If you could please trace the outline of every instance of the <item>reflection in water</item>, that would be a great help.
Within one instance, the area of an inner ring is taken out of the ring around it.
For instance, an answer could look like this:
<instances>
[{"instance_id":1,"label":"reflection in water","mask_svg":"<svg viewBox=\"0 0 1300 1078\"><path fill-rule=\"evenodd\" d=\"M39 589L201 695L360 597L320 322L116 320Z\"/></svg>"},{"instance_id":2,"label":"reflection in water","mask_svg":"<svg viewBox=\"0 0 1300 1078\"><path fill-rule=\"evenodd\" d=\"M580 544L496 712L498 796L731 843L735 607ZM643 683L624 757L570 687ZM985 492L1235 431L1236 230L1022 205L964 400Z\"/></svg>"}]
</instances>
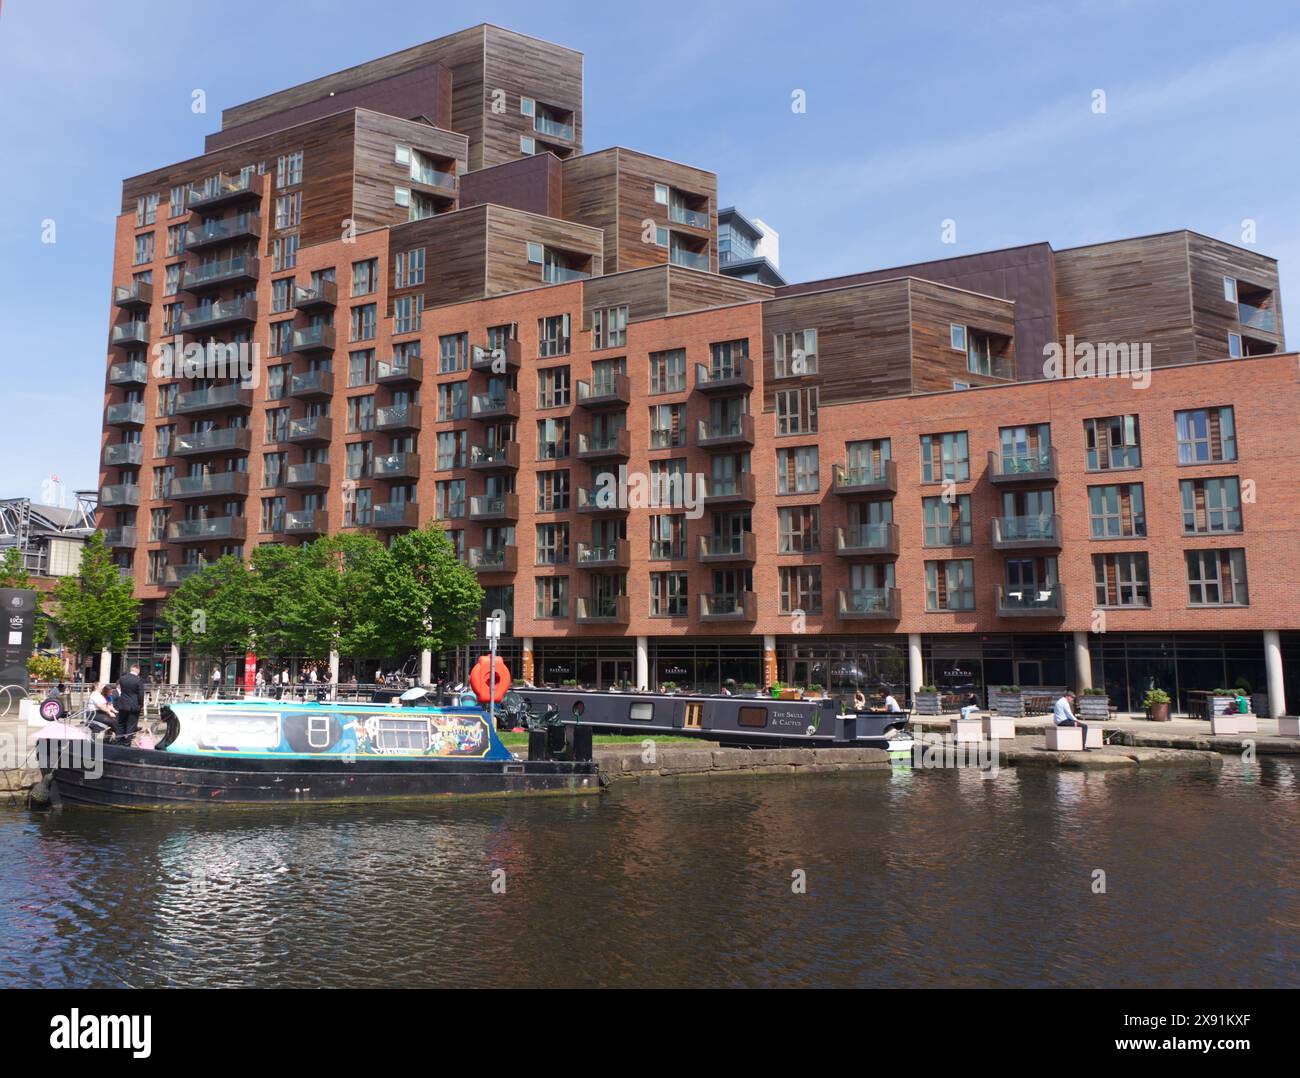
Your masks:
<instances>
[{"instance_id":1,"label":"reflection in water","mask_svg":"<svg viewBox=\"0 0 1300 1078\"><path fill-rule=\"evenodd\" d=\"M0 986L343 986L656 984L936 986L1043 985L1300 985L1300 892L1289 851L1300 798L1300 763L1228 761L1221 773L1002 770L992 781L973 771L909 771L616 786L606 797L163 815L75 812L0 815ZM1091 892L1095 869L1105 872L1106 894ZM796 869L807 874L807 894L791 889ZM505 893L493 893L494 873L504 873Z\"/></svg>"}]
</instances>

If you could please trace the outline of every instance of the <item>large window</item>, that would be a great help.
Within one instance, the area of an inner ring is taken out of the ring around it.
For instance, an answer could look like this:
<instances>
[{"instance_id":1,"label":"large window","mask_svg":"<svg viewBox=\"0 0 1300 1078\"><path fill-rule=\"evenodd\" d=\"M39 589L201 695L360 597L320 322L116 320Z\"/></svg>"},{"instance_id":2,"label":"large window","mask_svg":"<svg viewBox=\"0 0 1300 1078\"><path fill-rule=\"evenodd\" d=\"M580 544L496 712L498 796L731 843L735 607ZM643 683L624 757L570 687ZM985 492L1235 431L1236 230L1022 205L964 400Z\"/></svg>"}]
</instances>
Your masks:
<instances>
[{"instance_id":1,"label":"large window","mask_svg":"<svg viewBox=\"0 0 1300 1078\"><path fill-rule=\"evenodd\" d=\"M813 553L821 550L820 511L819 506L792 506L780 508L778 512L779 531L778 536L779 543L778 550L781 554Z\"/></svg>"},{"instance_id":2,"label":"large window","mask_svg":"<svg viewBox=\"0 0 1300 1078\"><path fill-rule=\"evenodd\" d=\"M819 489L819 452L817 446L801 447L777 450L777 494L812 493Z\"/></svg>"},{"instance_id":3,"label":"large window","mask_svg":"<svg viewBox=\"0 0 1300 1078\"><path fill-rule=\"evenodd\" d=\"M970 478L967 431L921 435L922 481L928 483L948 481L963 482Z\"/></svg>"},{"instance_id":4,"label":"large window","mask_svg":"<svg viewBox=\"0 0 1300 1078\"><path fill-rule=\"evenodd\" d=\"M1237 477L1223 477L1180 481L1184 533L1191 534L1243 531L1239 481Z\"/></svg>"},{"instance_id":5,"label":"large window","mask_svg":"<svg viewBox=\"0 0 1300 1078\"><path fill-rule=\"evenodd\" d=\"M1244 549L1221 549L1217 550L1185 550L1189 589L1189 601L1191 605L1248 605L1248 595Z\"/></svg>"},{"instance_id":6,"label":"large window","mask_svg":"<svg viewBox=\"0 0 1300 1078\"><path fill-rule=\"evenodd\" d=\"M933 497L923 497L924 527L924 546L931 547L966 545L972 543L971 503L969 495L960 495L955 498Z\"/></svg>"},{"instance_id":7,"label":"large window","mask_svg":"<svg viewBox=\"0 0 1300 1078\"><path fill-rule=\"evenodd\" d=\"M536 600L535 615L538 619L559 618L568 618L568 577L541 577L535 583Z\"/></svg>"},{"instance_id":8,"label":"large window","mask_svg":"<svg viewBox=\"0 0 1300 1078\"><path fill-rule=\"evenodd\" d=\"M1098 607L1150 607L1149 559L1147 553L1117 553L1093 556L1095 591L1095 602Z\"/></svg>"},{"instance_id":9,"label":"large window","mask_svg":"<svg viewBox=\"0 0 1300 1078\"><path fill-rule=\"evenodd\" d=\"M1084 420L1087 469L1091 471L1136 468L1141 466L1140 430L1138 415L1121 415Z\"/></svg>"},{"instance_id":10,"label":"large window","mask_svg":"<svg viewBox=\"0 0 1300 1078\"><path fill-rule=\"evenodd\" d=\"M781 566L780 571L780 611L784 614L790 614L797 611L807 614L820 614L822 610L822 598L821 567L817 565L801 565L799 566Z\"/></svg>"},{"instance_id":11,"label":"large window","mask_svg":"<svg viewBox=\"0 0 1300 1078\"><path fill-rule=\"evenodd\" d=\"M774 376L778 378L795 377L818 372L817 329L807 329L773 335Z\"/></svg>"},{"instance_id":12,"label":"large window","mask_svg":"<svg viewBox=\"0 0 1300 1078\"><path fill-rule=\"evenodd\" d=\"M651 572L650 577L650 617L686 616L689 612L689 573L672 570L671 572Z\"/></svg>"},{"instance_id":13,"label":"large window","mask_svg":"<svg viewBox=\"0 0 1300 1078\"><path fill-rule=\"evenodd\" d=\"M649 357L650 373L650 393L657 394L683 391L686 387L686 357L684 349L675 349L651 353Z\"/></svg>"},{"instance_id":14,"label":"large window","mask_svg":"<svg viewBox=\"0 0 1300 1078\"><path fill-rule=\"evenodd\" d=\"M1089 486L1088 491L1089 497L1091 537L1095 539L1146 536L1143 485L1136 483Z\"/></svg>"},{"instance_id":15,"label":"large window","mask_svg":"<svg viewBox=\"0 0 1300 1078\"><path fill-rule=\"evenodd\" d=\"M818 429L818 415L819 389L815 385L799 389L777 391L775 397L777 421L777 436L815 433Z\"/></svg>"},{"instance_id":16,"label":"large window","mask_svg":"<svg viewBox=\"0 0 1300 1078\"><path fill-rule=\"evenodd\" d=\"M592 310L593 349L601 349L626 346L628 305Z\"/></svg>"},{"instance_id":17,"label":"large window","mask_svg":"<svg viewBox=\"0 0 1300 1078\"><path fill-rule=\"evenodd\" d=\"M543 358L568 354L570 350L570 315L564 314L538 319L539 356Z\"/></svg>"},{"instance_id":18,"label":"large window","mask_svg":"<svg viewBox=\"0 0 1300 1078\"><path fill-rule=\"evenodd\" d=\"M1231 406L1183 411L1175 413L1177 437L1178 459L1180 464L1212 463L1232 461L1237 459L1234 413Z\"/></svg>"},{"instance_id":19,"label":"large window","mask_svg":"<svg viewBox=\"0 0 1300 1078\"><path fill-rule=\"evenodd\" d=\"M926 609L931 611L948 610L969 610L975 607L973 561L968 559L945 561L925 561L926 585Z\"/></svg>"}]
</instances>

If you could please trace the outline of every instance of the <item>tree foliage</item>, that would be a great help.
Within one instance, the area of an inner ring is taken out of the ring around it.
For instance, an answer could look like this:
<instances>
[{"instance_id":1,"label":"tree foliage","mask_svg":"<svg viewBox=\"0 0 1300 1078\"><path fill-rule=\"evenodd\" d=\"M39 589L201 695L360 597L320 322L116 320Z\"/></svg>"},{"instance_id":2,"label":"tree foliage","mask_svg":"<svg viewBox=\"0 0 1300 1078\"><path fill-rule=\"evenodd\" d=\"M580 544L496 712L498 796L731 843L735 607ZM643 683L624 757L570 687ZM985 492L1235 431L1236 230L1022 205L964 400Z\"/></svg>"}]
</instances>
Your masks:
<instances>
[{"instance_id":1,"label":"tree foliage","mask_svg":"<svg viewBox=\"0 0 1300 1078\"><path fill-rule=\"evenodd\" d=\"M51 593L55 607L49 614L62 641L83 656L94 654L104 649L122 650L129 641L137 621L140 603L133 595L133 582L121 576L111 553L105 545L102 533L94 532L83 549L80 566L77 575L60 578Z\"/></svg>"},{"instance_id":2,"label":"tree foliage","mask_svg":"<svg viewBox=\"0 0 1300 1078\"><path fill-rule=\"evenodd\" d=\"M0 588L21 589L28 589L32 586L25 568L22 552L16 546L6 549L3 556L0 560Z\"/></svg>"}]
</instances>

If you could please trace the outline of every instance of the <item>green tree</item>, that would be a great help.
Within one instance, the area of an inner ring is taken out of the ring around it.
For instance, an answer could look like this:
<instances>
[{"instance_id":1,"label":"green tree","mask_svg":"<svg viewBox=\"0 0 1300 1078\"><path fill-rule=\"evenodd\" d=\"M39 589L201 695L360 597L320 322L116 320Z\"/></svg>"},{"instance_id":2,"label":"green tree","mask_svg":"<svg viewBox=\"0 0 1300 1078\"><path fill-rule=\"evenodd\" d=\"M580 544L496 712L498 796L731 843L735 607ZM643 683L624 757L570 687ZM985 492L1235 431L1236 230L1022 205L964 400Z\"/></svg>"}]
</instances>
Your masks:
<instances>
[{"instance_id":1,"label":"green tree","mask_svg":"<svg viewBox=\"0 0 1300 1078\"><path fill-rule=\"evenodd\" d=\"M468 643L473 637L484 594L472 570L459 561L444 531L435 525L402 534L388 548L388 565L376 591L374 609L379 621L380 656L401 657L423 649L438 651Z\"/></svg>"},{"instance_id":2,"label":"green tree","mask_svg":"<svg viewBox=\"0 0 1300 1078\"><path fill-rule=\"evenodd\" d=\"M248 568L241 559L226 555L184 580L166 602L162 615L171 641L201 656L219 656L228 651L244 652L252 644L254 621L250 600L252 585Z\"/></svg>"},{"instance_id":3,"label":"green tree","mask_svg":"<svg viewBox=\"0 0 1300 1078\"><path fill-rule=\"evenodd\" d=\"M94 532L84 547L77 575L60 578L50 593L55 607L49 614L61 640L81 656L93 655L104 649L121 650L128 644L137 621L140 603L133 595L133 582L122 577L110 551L105 547L102 533Z\"/></svg>"},{"instance_id":4,"label":"green tree","mask_svg":"<svg viewBox=\"0 0 1300 1078\"><path fill-rule=\"evenodd\" d=\"M7 549L0 561L0 588L23 589L29 589L32 585L25 569L22 552L15 546Z\"/></svg>"}]
</instances>

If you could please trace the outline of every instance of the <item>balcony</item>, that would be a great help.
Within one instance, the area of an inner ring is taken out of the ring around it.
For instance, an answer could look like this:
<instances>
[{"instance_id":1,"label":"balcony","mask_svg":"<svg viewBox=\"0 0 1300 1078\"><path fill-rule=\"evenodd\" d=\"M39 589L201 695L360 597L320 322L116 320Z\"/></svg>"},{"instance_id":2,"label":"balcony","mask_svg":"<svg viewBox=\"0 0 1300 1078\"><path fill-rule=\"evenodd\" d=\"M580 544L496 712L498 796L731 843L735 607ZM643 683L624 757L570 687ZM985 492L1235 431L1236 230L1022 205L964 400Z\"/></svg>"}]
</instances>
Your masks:
<instances>
[{"instance_id":1,"label":"balcony","mask_svg":"<svg viewBox=\"0 0 1300 1078\"><path fill-rule=\"evenodd\" d=\"M716 366L696 363L696 387L699 391L707 393L718 392L741 392L753 389L752 365L747 360L736 360L728 364Z\"/></svg>"},{"instance_id":2,"label":"balcony","mask_svg":"<svg viewBox=\"0 0 1300 1078\"><path fill-rule=\"evenodd\" d=\"M619 513L628 513L628 505L619 503L616 487L579 487L574 494L577 512L592 514Z\"/></svg>"},{"instance_id":3,"label":"balcony","mask_svg":"<svg viewBox=\"0 0 1300 1078\"><path fill-rule=\"evenodd\" d=\"M213 541L231 541L244 542L247 522L244 517L220 516L196 520L187 520L168 524L166 531L166 541L175 544L203 543Z\"/></svg>"},{"instance_id":4,"label":"balcony","mask_svg":"<svg viewBox=\"0 0 1300 1078\"><path fill-rule=\"evenodd\" d=\"M711 449L747 445L753 446L754 440L754 423L752 415L744 414L716 423L710 420L700 420L698 424L697 445L701 448Z\"/></svg>"},{"instance_id":5,"label":"balcony","mask_svg":"<svg viewBox=\"0 0 1300 1078\"><path fill-rule=\"evenodd\" d=\"M699 615L702 622L756 622L756 594L751 591L729 593L700 593L699 598Z\"/></svg>"},{"instance_id":6,"label":"balcony","mask_svg":"<svg viewBox=\"0 0 1300 1078\"><path fill-rule=\"evenodd\" d=\"M329 464L324 462L307 462L288 466L286 477L286 484L290 489L307 490L316 490L327 489L330 485L331 473Z\"/></svg>"},{"instance_id":7,"label":"balcony","mask_svg":"<svg viewBox=\"0 0 1300 1078\"><path fill-rule=\"evenodd\" d=\"M509 418L519 419L520 413L519 397L517 391L510 390L500 393L475 394L471 399L471 418L478 420L493 420Z\"/></svg>"},{"instance_id":8,"label":"balcony","mask_svg":"<svg viewBox=\"0 0 1300 1078\"><path fill-rule=\"evenodd\" d=\"M897 494L897 463L891 459L883 461L878 464L853 467L834 465L832 471L832 493L842 496L855 496L881 494Z\"/></svg>"},{"instance_id":9,"label":"balcony","mask_svg":"<svg viewBox=\"0 0 1300 1078\"><path fill-rule=\"evenodd\" d=\"M229 218L208 220L187 229L185 244L187 251L195 251L226 243L251 240L255 241L260 240L262 233L260 217L256 214L242 213Z\"/></svg>"},{"instance_id":10,"label":"balcony","mask_svg":"<svg viewBox=\"0 0 1300 1078\"><path fill-rule=\"evenodd\" d=\"M144 361L135 360L127 362L112 364L109 369L109 384L115 386L144 385L147 381L148 371L148 365Z\"/></svg>"},{"instance_id":11,"label":"balcony","mask_svg":"<svg viewBox=\"0 0 1300 1078\"><path fill-rule=\"evenodd\" d=\"M455 198L458 191L458 177L454 171L445 171L434 167L413 165L411 169L410 176L412 183L437 189L435 194L448 198ZM451 168L454 170L455 162L450 160Z\"/></svg>"},{"instance_id":12,"label":"balcony","mask_svg":"<svg viewBox=\"0 0 1300 1078\"><path fill-rule=\"evenodd\" d=\"M378 361L376 369L376 382L383 385L420 384L423 376L423 359L417 355L388 361Z\"/></svg>"},{"instance_id":13,"label":"balcony","mask_svg":"<svg viewBox=\"0 0 1300 1078\"><path fill-rule=\"evenodd\" d=\"M585 280L590 279L590 272L579 268L564 265L554 262L547 262L543 268L542 278L545 283L556 284Z\"/></svg>"},{"instance_id":14,"label":"balcony","mask_svg":"<svg viewBox=\"0 0 1300 1078\"><path fill-rule=\"evenodd\" d=\"M716 564L754 563L756 559L756 542L752 531L735 535L700 535L699 540L699 554L698 559L701 563Z\"/></svg>"},{"instance_id":15,"label":"balcony","mask_svg":"<svg viewBox=\"0 0 1300 1078\"><path fill-rule=\"evenodd\" d=\"M993 483L1001 485L1024 483L1055 483L1058 477L1057 454L1055 448L1050 448L1011 454L990 451L988 455L988 476Z\"/></svg>"},{"instance_id":16,"label":"balcony","mask_svg":"<svg viewBox=\"0 0 1300 1078\"><path fill-rule=\"evenodd\" d=\"M208 563L203 562L164 566L162 577L158 585L165 588L172 588L177 587L206 568Z\"/></svg>"},{"instance_id":17,"label":"balcony","mask_svg":"<svg viewBox=\"0 0 1300 1078\"><path fill-rule=\"evenodd\" d=\"M187 391L178 394L175 407L175 415L187 415L236 409L250 409L252 405L252 390L237 383L227 383L207 388Z\"/></svg>"},{"instance_id":18,"label":"balcony","mask_svg":"<svg viewBox=\"0 0 1300 1078\"><path fill-rule=\"evenodd\" d=\"M107 405L105 412L105 421L107 425L114 426L139 427L144 425L146 418L145 405L141 402L124 402Z\"/></svg>"},{"instance_id":19,"label":"balcony","mask_svg":"<svg viewBox=\"0 0 1300 1078\"><path fill-rule=\"evenodd\" d=\"M187 206L191 211L206 212L224 206L261 198L261 178L254 171L250 170L236 175L219 174L209 179L198 187L191 185L188 191Z\"/></svg>"},{"instance_id":20,"label":"balcony","mask_svg":"<svg viewBox=\"0 0 1300 1078\"><path fill-rule=\"evenodd\" d=\"M418 453L410 452L397 452L381 456L376 456L373 461L373 475L376 479L389 480L417 480L420 475L420 457Z\"/></svg>"},{"instance_id":21,"label":"balcony","mask_svg":"<svg viewBox=\"0 0 1300 1078\"><path fill-rule=\"evenodd\" d=\"M631 392L631 383L627 376L619 374L577 381L577 403L579 407L594 408L611 407L624 407L630 404Z\"/></svg>"},{"instance_id":22,"label":"balcony","mask_svg":"<svg viewBox=\"0 0 1300 1078\"><path fill-rule=\"evenodd\" d=\"M1063 586L1059 584L1048 587L1035 588L996 586L997 615L1005 617L1063 617L1065 612L1065 599Z\"/></svg>"},{"instance_id":23,"label":"balcony","mask_svg":"<svg viewBox=\"0 0 1300 1078\"><path fill-rule=\"evenodd\" d=\"M892 587L855 589L837 589L837 608L839 618L843 620L899 620L901 608L899 589Z\"/></svg>"},{"instance_id":24,"label":"balcony","mask_svg":"<svg viewBox=\"0 0 1300 1078\"><path fill-rule=\"evenodd\" d=\"M535 111L534 120L534 132L548 138L557 138L572 142L574 138L574 124L566 123Z\"/></svg>"},{"instance_id":25,"label":"balcony","mask_svg":"<svg viewBox=\"0 0 1300 1078\"><path fill-rule=\"evenodd\" d=\"M587 461L610 460L626 460L630 455L630 436L625 428L616 432L602 435L579 433L577 437L577 449L576 456L581 460Z\"/></svg>"},{"instance_id":26,"label":"balcony","mask_svg":"<svg viewBox=\"0 0 1300 1078\"><path fill-rule=\"evenodd\" d=\"M710 271L710 260L707 253L696 252L683 248L676 248L670 252L670 262L674 265L706 272Z\"/></svg>"},{"instance_id":27,"label":"balcony","mask_svg":"<svg viewBox=\"0 0 1300 1078\"><path fill-rule=\"evenodd\" d=\"M521 346L518 340L512 339L507 341L503 347L491 348L480 346L471 346L470 365L472 370L487 373L506 374L510 370L518 369L521 365Z\"/></svg>"},{"instance_id":28,"label":"balcony","mask_svg":"<svg viewBox=\"0 0 1300 1078\"><path fill-rule=\"evenodd\" d=\"M191 331L202 332L237 324L255 322L257 317L257 301L249 296L239 299L222 301L192 308L182 311L179 327L180 331Z\"/></svg>"},{"instance_id":29,"label":"balcony","mask_svg":"<svg viewBox=\"0 0 1300 1078\"><path fill-rule=\"evenodd\" d=\"M151 305L153 296L152 284L141 281L133 281L131 285L125 286L115 286L113 290L113 301L115 306L124 309L146 309Z\"/></svg>"},{"instance_id":30,"label":"balcony","mask_svg":"<svg viewBox=\"0 0 1300 1078\"><path fill-rule=\"evenodd\" d=\"M517 548L513 546L499 546L495 547L475 547L468 550L468 566L477 573L515 572L517 568Z\"/></svg>"},{"instance_id":31,"label":"balcony","mask_svg":"<svg viewBox=\"0 0 1300 1078\"><path fill-rule=\"evenodd\" d=\"M514 494L502 494L500 495L484 495L472 496L469 500L469 516L471 520L484 521L517 521L519 516L518 496Z\"/></svg>"},{"instance_id":32,"label":"balcony","mask_svg":"<svg viewBox=\"0 0 1300 1078\"><path fill-rule=\"evenodd\" d=\"M316 446L329 444L332 438L332 427L331 416L316 415L291 419L287 439L292 444Z\"/></svg>"},{"instance_id":33,"label":"balcony","mask_svg":"<svg viewBox=\"0 0 1300 1078\"><path fill-rule=\"evenodd\" d=\"M108 467L137 466L143 464L143 445L139 443L116 443L105 446L103 457L103 464Z\"/></svg>"},{"instance_id":34,"label":"balcony","mask_svg":"<svg viewBox=\"0 0 1300 1078\"><path fill-rule=\"evenodd\" d=\"M113 549L134 548L137 544L137 529L133 526L126 526L103 529L104 540L105 546Z\"/></svg>"},{"instance_id":35,"label":"balcony","mask_svg":"<svg viewBox=\"0 0 1300 1078\"><path fill-rule=\"evenodd\" d=\"M518 442L510 442L504 445L493 447L471 445L469 451L469 467L473 470L486 472L512 470L517 470L519 466L520 450Z\"/></svg>"},{"instance_id":36,"label":"balcony","mask_svg":"<svg viewBox=\"0 0 1300 1078\"><path fill-rule=\"evenodd\" d=\"M580 624L628 624L630 619L630 610L628 596L624 595L600 596L577 596L576 601L575 620Z\"/></svg>"},{"instance_id":37,"label":"balcony","mask_svg":"<svg viewBox=\"0 0 1300 1078\"><path fill-rule=\"evenodd\" d=\"M229 452L239 452L246 453L251 450L251 431L243 428L228 428L224 429L187 433L178 433L173 436L171 452L174 456L187 457Z\"/></svg>"},{"instance_id":38,"label":"balcony","mask_svg":"<svg viewBox=\"0 0 1300 1078\"><path fill-rule=\"evenodd\" d=\"M331 397L334 391L333 372L324 370L314 370L291 375L289 387L289 396L298 399L317 399Z\"/></svg>"},{"instance_id":39,"label":"balcony","mask_svg":"<svg viewBox=\"0 0 1300 1078\"><path fill-rule=\"evenodd\" d=\"M301 329L294 329L292 336L292 351L299 353L304 353L334 351L335 345L335 327L323 323Z\"/></svg>"},{"instance_id":40,"label":"balcony","mask_svg":"<svg viewBox=\"0 0 1300 1078\"><path fill-rule=\"evenodd\" d=\"M282 529L285 534L296 536L317 536L324 535L327 530L327 514L325 510L315 509L287 511L284 515Z\"/></svg>"},{"instance_id":41,"label":"balcony","mask_svg":"<svg viewBox=\"0 0 1300 1078\"><path fill-rule=\"evenodd\" d=\"M421 421L421 407L417 404L409 403L377 408L375 415L375 430L379 432L402 432L419 430Z\"/></svg>"},{"instance_id":42,"label":"balcony","mask_svg":"<svg viewBox=\"0 0 1300 1078\"><path fill-rule=\"evenodd\" d=\"M294 285L292 291L292 304L295 309L302 310L311 310L336 307L337 303L337 284L332 281L321 281L315 284L306 286Z\"/></svg>"},{"instance_id":43,"label":"balcony","mask_svg":"<svg viewBox=\"0 0 1300 1078\"><path fill-rule=\"evenodd\" d=\"M101 488L99 503L99 508L137 507L140 503L140 488L137 483L125 484L107 485Z\"/></svg>"},{"instance_id":44,"label":"balcony","mask_svg":"<svg viewBox=\"0 0 1300 1078\"><path fill-rule=\"evenodd\" d=\"M580 541L575 546L575 567L579 569L598 570L630 568L630 543L623 538L607 544L596 544Z\"/></svg>"},{"instance_id":45,"label":"balcony","mask_svg":"<svg viewBox=\"0 0 1300 1078\"><path fill-rule=\"evenodd\" d=\"M669 210L669 220L674 223L684 225L691 228L708 231L712 228L709 212L692 209L678 204L672 204Z\"/></svg>"},{"instance_id":46,"label":"balcony","mask_svg":"<svg viewBox=\"0 0 1300 1078\"><path fill-rule=\"evenodd\" d=\"M836 528L836 554L843 558L878 557L896 557L899 552L899 528L891 521Z\"/></svg>"},{"instance_id":47,"label":"balcony","mask_svg":"<svg viewBox=\"0 0 1300 1078\"><path fill-rule=\"evenodd\" d=\"M1059 515L1040 515L1036 516L1003 516L992 518L992 542L995 549L1004 550L1013 550L1050 548L1055 549L1061 547L1061 529Z\"/></svg>"},{"instance_id":48,"label":"balcony","mask_svg":"<svg viewBox=\"0 0 1300 1078\"><path fill-rule=\"evenodd\" d=\"M1259 306L1244 302L1238 302L1238 313L1240 324L1244 327L1272 334L1276 333L1276 321L1273 309Z\"/></svg>"},{"instance_id":49,"label":"balcony","mask_svg":"<svg viewBox=\"0 0 1300 1078\"><path fill-rule=\"evenodd\" d=\"M756 500L755 476L751 473L742 473L726 478L705 477L703 490L704 504L711 507L727 504L754 504Z\"/></svg>"},{"instance_id":50,"label":"balcony","mask_svg":"<svg viewBox=\"0 0 1300 1078\"><path fill-rule=\"evenodd\" d=\"M686 433L684 428L673 429L669 428L651 428L649 435L649 447L653 450L660 450L686 447Z\"/></svg>"},{"instance_id":51,"label":"balcony","mask_svg":"<svg viewBox=\"0 0 1300 1078\"><path fill-rule=\"evenodd\" d=\"M410 529L419 527L418 506L413 501L381 503L373 505L372 526L378 530L397 529Z\"/></svg>"},{"instance_id":52,"label":"balcony","mask_svg":"<svg viewBox=\"0 0 1300 1078\"><path fill-rule=\"evenodd\" d=\"M229 472L213 472L203 475L174 478L169 484L168 495L171 500L199 500L230 496L242 497L247 495L249 484L248 474L244 472L227 471Z\"/></svg>"},{"instance_id":53,"label":"balcony","mask_svg":"<svg viewBox=\"0 0 1300 1078\"><path fill-rule=\"evenodd\" d=\"M220 260L205 262L186 268L182 286L185 291L196 292L238 284L250 284L257 281L259 274L259 260L252 254L243 254Z\"/></svg>"},{"instance_id":54,"label":"balcony","mask_svg":"<svg viewBox=\"0 0 1300 1078\"><path fill-rule=\"evenodd\" d=\"M135 346L144 346L148 344L150 339L150 326L148 320L133 320L112 326L111 333L111 345L124 347Z\"/></svg>"}]
</instances>

